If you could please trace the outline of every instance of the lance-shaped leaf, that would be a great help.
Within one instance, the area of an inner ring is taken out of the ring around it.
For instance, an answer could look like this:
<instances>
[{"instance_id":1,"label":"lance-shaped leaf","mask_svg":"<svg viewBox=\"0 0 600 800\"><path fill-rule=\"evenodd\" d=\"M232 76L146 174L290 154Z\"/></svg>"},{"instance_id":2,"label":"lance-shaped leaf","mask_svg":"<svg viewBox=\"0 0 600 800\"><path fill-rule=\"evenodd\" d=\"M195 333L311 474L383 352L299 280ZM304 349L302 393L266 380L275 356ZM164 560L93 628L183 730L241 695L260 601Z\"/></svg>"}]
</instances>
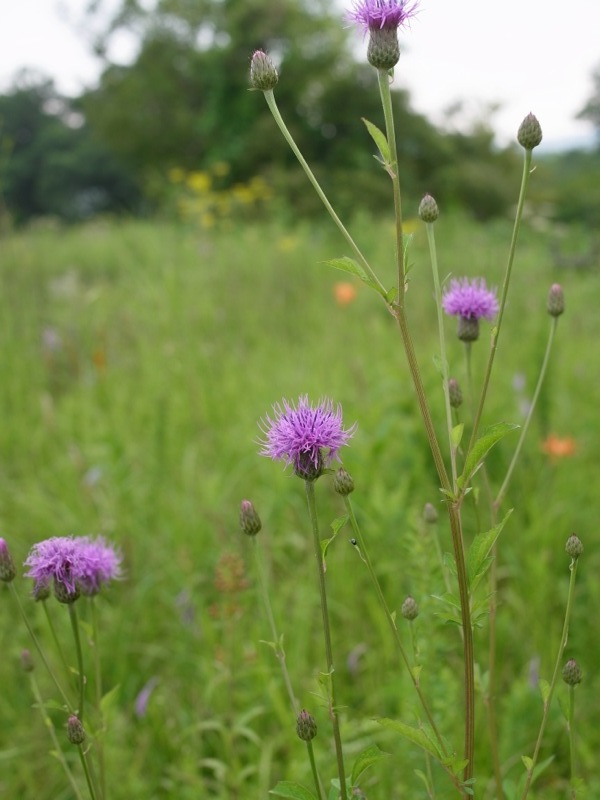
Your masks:
<instances>
[{"instance_id":1,"label":"lance-shaped leaf","mask_svg":"<svg viewBox=\"0 0 600 800\"><path fill-rule=\"evenodd\" d=\"M474 473L489 451L494 445L512 431L520 426L510 423L498 423L491 426L484 431L482 435L474 444L467 456L462 475L457 479L458 487L462 490L469 482Z\"/></svg>"},{"instance_id":2,"label":"lance-shaped leaf","mask_svg":"<svg viewBox=\"0 0 600 800\"><path fill-rule=\"evenodd\" d=\"M352 767L351 782L354 786L357 783L359 778L364 771L379 761L388 757L391 755L383 751L375 745L372 745L358 755Z\"/></svg>"},{"instance_id":3,"label":"lance-shaped leaf","mask_svg":"<svg viewBox=\"0 0 600 800\"><path fill-rule=\"evenodd\" d=\"M501 522L488 531L478 534L474 539L469 549L467 557L467 571L470 591L473 592L487 571L492 562L492 558L488 555L512 512L512 508L507 513Z\"/></svg>"},{"instance_id":4,"label":"lance-shaped leaf","mask_svg":"<svg viewBox=\"0 0 600 800\"><path fill-rule=\"evenodd\" d=\"M303 786L294 782L280 781L273 789L269 791L269 794L278 797L287 798L293 800L316 800L315 795Z\"/></svg>"},{"instance_id":5,"label":"lance-shaped leaf","mask_svg":"<svg viewBox=\"0 0 600 800\"><path fill-rule=\"evenodd\" d=\"M400 721L387 718L383 718L376 721L384 728L395 731L417 745L437 759L440 759L442 755L436 742L432 740L422 728L416 728Z\"/></svg>"},{"instance_id":6,"label":"lance-shaped leaf","mask_svg":"<svg viewBox=\"0 0 600 800\"><path fill-rule=\"evenodd\" d=\"M384 133L376 126L368 120L362 117L362 120L376 145L381 155L384 165L389 165L391 162L391 154L387 139Z\"/></svg>"},{"instance_id":7,"label":"lance-shaped leaf","mask_svg":"<svg viewBox=\"0 0 600 800\"><path fill-rule=\"evenodd\" d=\"M372 288L380 294L385 297L386 293L368 274L364 268L355 260L349 257L345 256L343 257L328 260L323 263L335 269L337 269L357 277L367 285Z\"/></svg>"}]
</instances>

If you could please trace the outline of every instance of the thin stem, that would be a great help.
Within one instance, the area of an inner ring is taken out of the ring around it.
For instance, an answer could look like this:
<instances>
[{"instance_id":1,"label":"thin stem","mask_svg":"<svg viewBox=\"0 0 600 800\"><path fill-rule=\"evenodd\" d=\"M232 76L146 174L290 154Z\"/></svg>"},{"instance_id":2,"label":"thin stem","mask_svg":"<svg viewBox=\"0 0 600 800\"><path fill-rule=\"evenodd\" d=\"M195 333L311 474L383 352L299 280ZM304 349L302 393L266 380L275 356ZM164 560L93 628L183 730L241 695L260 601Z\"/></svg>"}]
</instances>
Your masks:
<instances>
[{"instance_id":1,"label":"thin stem","mask_svg":"<svg viewBox=\"0 0 600 800\"><path fill-rule=\"evenodd\" d=\"M73 707L65 692L60 684L49 663L37 637L34 632L28 619L18 594L12 582L9 585L17 604L23 620L36 649L43 663L45 668L62 698L68 711L73 713Z\"/></svg>"},{"instance_id":2,"label":"thin stem","mask_svg":"<svg viewBox=\"0 0 600 800\"><path fill-rule=\"evenodd\" d=\"M312 741L307 741L306 746L314 782L317 793L318 800L324 800L324 796L320 779L316 765L313 748Z\"/></svg>"},{"instance_id":3,"label":"thin stem","mask_svg":"<svg viewBox=\"0 0 600 800\"><path fill-rule=\"evenodd\" d=\"M281 638L278 634L270 600L265 572L261 557L260 550L256 537L252 537L253 548L260 595L266 613L273 642L274 652L279 662L284 682L292 710L296 717L300 710L298 702L294 694L289 673L287 669L285 652L281 643Z\"/></svg>"},{"instance_id":4,"label":"thin stem","mask_svg":"<svg viewBox=\"0 0 600 800\"><path fill-rule=\"evenodd\" d=\"M69 603L68 607L75 643L77 658L79 677L79 698L78 717L83 723L84 713L85 683L85 678L83 662L83 657L76 609L74 603Z\"/></svg>"},{"instance_id":5,"label":"thin stem","mask_svg":"<svg viewBox=\"0 0 600 800\"><path fill-rule=\"evenodd\" d=\"M30 681L32 692L54 746L54 754L61 765L73 790L76 800L82 800L82 795L64 755L53 724L51 719L45 710L39 687L32 672L30 674Z\"/></svg>"},{"instance_id":6,"label":"thin stem","mask_svg":"<svg viewBox=\"0 0 600 800\"><path fill-rule=\"evenodd\" d=\"M574 799L576 795L575 785L576 775L575 741L574 736L575 693L575 686L569 685L569 710L567 723L569 738L570 762L570 778L572 793L571 797Z\"/></svg>"},{"instance_id":7,"label":"thin stem","mask_svg":"<svg viewBox=\"0 0 600 800\"><path fill-rule=\"evenodd\" d=\"M434 286L435 302L437 313L443 389L444 395L449 450L451 462L452 483L455 493L457 488L456 448L453 444L452 439L453 424L448 382L449 378L447 355L443 320L442 297L435 239L434 223L426 223L426 230L429 248Z\"/></svg>"},{"instance_id":8,"label":"thin stem","mask_svg":"<svg viewBox=\"0 0 600 800\"><path fill-rule=\"evenodd\" d=\"M548 339L544 356L533 397L524 423L521 430L520 436L511 461L504 480L494 502L494 506L497 510L501 505L509 485L514 470L522 449L523 443L527 434L545 377L556 332L558 321L558 317L553 317L550 328Z\"/></svg>"},{"instance_id":9,"label":"thin stem","mask_svg":"<svg viewBox=\"0 0 600 800\"><path fill-rule=\"evenodd\" d=\"M395 218L397 276L397 302L399 307L403 308L406 284L403 232L401 194L393 111L388 70L378 69L378 75L379 87L385 122L387 140L390 151L391 162L389 168L393 186L393 191Z\"/></svg>"},{"instance_id":10,"label":"thin stem","mask_svg":"<svg viewBox=\"0 0 600 800\"><path fill-rule=\"evenodd\" d=\"M77 747L82 765L91 799L92 800L96 800L97 796L94 787L94 781L93 783L90 767L87 760L86 755L83 749L83 745L78 745Z\"/></svg>"},{"instance_id":11,"label":"thin stem","mask_svg":"<svg viewBox=\"0 0 600 800\"><path fill-rule=\"evenodd\" d=\"M55 627L48 609L47 601L43 600L42 604L47 622L58 654L60 658L64 671L67 676L71 674L71 670L68 664L62 647L57 635Z\"/></svg>"},{"instance_id":12,"label":"thin stem","mask_svg":"<svg viewBox=\"0 0 600 800\"><path fill-rule=\"evenodd\" d=\"M476 439L490 380L506 303L510 279L516 250L516 246L522 218L525 198L531 170L532 150L525 149L524 154L523 171L519 196L505 273L499 312L497 321L492 331L491 346L478 406L475 416L468 451L470 451Z\"/></svg>"},{"instance_id":13,"label":"thin stem","mask_svg":"<svg viewBox=\"0 0 600 800\"><path fill-rule=\"evenodd\" d=\"M306 480L305 487L308 507L311 523L317 568L322 617L327 669L330 679L330 717L332 722L340 787L341 800L347 800L346 782L339 722L336 709L335 690L335 680L327 599L324 569L321 547L318 519L316 509L314 486L314 481Z\"/></svg>"},{"instance_id":14,"label":"thin stem","mask_svg":"<svg viewBox=\"0 0 600 800\"><path fill-rule=\"evenodd\" d=\"M97 753L99 774L99 783L100 793L102 800L106 800L107 796L106 791L106 775L104 754L103 737L105 730L105 722L102 710L102 699L103 693L101 664L100 660L99 637L96 602L95 598L93 595L90 600L92 627L92 645L94 662L95 686L95 695L96 711L99 716L100 726L99 734L95 741Z\"/></svg>"},{"instance_id":15,"label":"thin stem","mask_svg":"<svg viewBox=\"0 0 600 800\"><path fill-rule=\"evenodd\" d=\"M264 96L277 125L300 164L333 221L353 251L359 262L367 273L370 279L376 286L380 294L385 298L387 294L387 290L379 280L349 232L343 224L323 191L314 174L297 146L280 113L272 90L264 91Z\"/></svg>"},{"instance_id":16,"label":"thin stem","mask_svg":"<svg viewBox=\"0 0 600 800\"><path fill-rule=\"evenodd\" d=\"M538 758L548 717L551 702L561 666L564 650L568 641L569 624L574 595L575 581L578 561L575 557L572 561L569 568L571 572L563 628L553 674L547 695L544 701L543 715L532 759L527 774L527 779L521 800L526 800L533 778L533 774Z\"/></svg>"}]
</instances>

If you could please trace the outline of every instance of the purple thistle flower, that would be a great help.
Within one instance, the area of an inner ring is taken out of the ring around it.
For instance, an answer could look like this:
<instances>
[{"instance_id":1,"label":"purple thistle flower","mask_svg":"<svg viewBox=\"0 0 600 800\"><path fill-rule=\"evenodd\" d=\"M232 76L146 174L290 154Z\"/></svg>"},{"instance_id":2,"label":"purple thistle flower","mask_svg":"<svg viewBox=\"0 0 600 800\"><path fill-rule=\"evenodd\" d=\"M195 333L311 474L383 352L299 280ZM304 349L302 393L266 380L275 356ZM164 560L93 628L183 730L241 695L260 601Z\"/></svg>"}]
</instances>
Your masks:
<instances>
[{"instance_id":1,"label":"purple thistle flower","mask_svg":"<svg viewBox=\"0 0 600 800\"><path fill-rule=\"evenodd\" d=\"M495 290L488 290L485 281L480 278L472 279L464 278L459 280L452 280L449 288L444 294L442 301L443 308L446 313L453 316L458 316L458 338L465 342L475 341L479 335L479 322L481 318L492 320L498 312L499 306Z\"/></svg>"},{"instance_id":2,"label":"purple thistle flower","mask_svg":"<svg viewBox=\"0 0 600 800\"><path fill-rule=\"evenodd\" d=\"M293 465L295 474L306 480L315 480L332 460L338 457L338 450L347 443L356 430L356 423L350 429L344 430L342 420L342 410L340 404L335 408L331 399L323 399L314 407L310 405L307 394L300 397L296 408L285 400L273 406L274 417L266 416L259 425L265 436L259 443L263 446L259 454Z\"/></svg>"},{"instance_id":3,"label":"purple thistle flower","mask_svg":"<svg viewBox=\"0 0 600 800\"><path fill-rule=\"evenodd\" d=\"M89 537L53 537L34 545L24 564L30 569L24 574L34 580L33 594L37 598L45 597L53 583L57 598L63 602L72 602L78 598L80 592L89 595L97 593L103 583L120 575L120 555L100 537L95 540Z\"/></svg>"},{"instance_id":4,"label":"purple thistle flower","mask_svg":"<svg viewBox=\"0 0 600 800\"><path fill-rule=\"evenodd\" d=\"M380 29L391 29L395 31L406 23L416 13L418 2L408 2L408 0L355 0L353 10L347 13L348 19L362 26L367 30Z\"/></svg>"},{"instance_id":5,"label":"purple thistle flower","mask_svg":"<svg viewBox=\"0 0 600 800\"><path fill-rule=\"evenodd\" d=\"M442 301L443 310L449 315L478 320L482 318L491 321L499 311L499 306L495 290L488 290L484 279L472 279L464 278L459 280L452 280L449 288L444 294Z\"/></svg>"}]
</instances>

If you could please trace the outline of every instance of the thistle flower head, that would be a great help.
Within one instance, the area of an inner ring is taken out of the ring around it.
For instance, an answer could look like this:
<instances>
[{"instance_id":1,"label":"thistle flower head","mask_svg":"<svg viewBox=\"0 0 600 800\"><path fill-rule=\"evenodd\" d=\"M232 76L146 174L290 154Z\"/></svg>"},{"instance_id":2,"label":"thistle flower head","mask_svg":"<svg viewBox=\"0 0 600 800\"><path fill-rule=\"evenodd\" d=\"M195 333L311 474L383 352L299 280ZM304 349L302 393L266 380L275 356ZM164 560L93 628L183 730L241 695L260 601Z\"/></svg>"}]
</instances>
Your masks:
<instances>
[{"instance_id":1,"label":"thistle flower head","mask_svg":"<svg viewBox=\"0 0 600 800\"><path fill-rule=\"evenodd\" d=\"M106 543L102 536L95 539L88 537L54 537L35 544L24 564L29 568L26 576L34 579L34 597L45 596L52 584L58 600L65 603L74 602L81 592L88 595L96 594L104 583L120 576L120 557L112 546Z\"/></svg>"},{"instance_id":2,"label":"thistle flower head","mask_svg":"<svg viewBox=\"0 0 600 800\"><path fill-rule=\"evenodd\" d=\"M278 74L275 66L271 58L261 50L257 50L252 54L250 69L250 84L253 89L264 91L270 91L274 89L278 82Z\"/></svg>"},{"instance_id":3,"label":"thistle flower head","mask_svg":"<svg viewBox=\"0 0 600 800\"><path fill-rule=\"evenodd\" d=\"M452 280L449 287L443 295L442 304L444 310L448 315L477 320L483 318L491 321L498 312L499 306L495 290L488 290L484 279L476 278L472 280L465 278L457 280Z\"/></svg>"},{"instance_id":4,"label":"thistle flower head","mask_svg":"<svg viewBox=\"0 0 600 800\"><path fill-rule=\"evenodd\" d=\"M298 737L302 740L308 742L315 738L317 734L317 725L313 716L307 711L302 709L297 718L296 729Z\"/></svg>"},{"instance_id":5,"label":"thistle flower head","mask_svg":"<svg viewBox=\"0 0 600 800\"><path fill-rule=\"evenodd\" d=\"M388 28L396 31L406 23L416 12L418 3L405 0L355 0L353 8L348 14L348 19L362 26L367 30Z\"/></svg>"},{"instance_id":6,"label":"thistle flower head","mask_svg":"<svg viewBox=\"0 0 600 800\"><path fill-rule=\"evenodd\" d=\"M0 580L8 583L12 581L16 574L15 565L6 542L3 538L0 538Z\"/></svg>"},{"instance_id":7,"label":"thistle flower head","mask_svg":"<svg viewBox=\"0 0 600 800\"><path fill-rule=\"evenodd\" d=\"M252 502L248 500L242 500L240 507L240 526L243 533L252 537L256 535L262 528L262 524L259 516Z\"/></svg>"},{"instance_id":8,"label":"thistle flower head","mask_svg":"<svg viewBox=\"0 0 600 800\"><path fill-rule=\"evenodd\" d=\"M341 447L346 444L354 433L356 424L349 429L343 429L341 405L335 407L331 399L322 399L315 407L309 403L308 395L300 396L296 407L285 400L273 406L273 417L268 415L259 423L265 437L259 442L262 446L259 454L293 465L295 474L306 480L315 480L337 455Z\"/></svg>"}]
</instances>

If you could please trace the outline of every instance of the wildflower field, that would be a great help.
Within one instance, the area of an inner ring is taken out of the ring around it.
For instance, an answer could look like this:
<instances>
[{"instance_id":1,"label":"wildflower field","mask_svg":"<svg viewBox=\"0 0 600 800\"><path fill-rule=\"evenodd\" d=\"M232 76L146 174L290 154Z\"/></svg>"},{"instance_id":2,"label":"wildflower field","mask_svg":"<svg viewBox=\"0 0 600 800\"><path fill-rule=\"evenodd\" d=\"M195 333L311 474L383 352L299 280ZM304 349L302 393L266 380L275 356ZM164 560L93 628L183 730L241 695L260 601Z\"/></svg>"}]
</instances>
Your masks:
<instances>
[{"instance_id":1,"label":"wildflower field","mask_svg":"<svg viewBox=\"0 0 600 800\"><path fill-rule=\"evenodd\" d=\"M40 603L35 603L22 565L35 542L54 536L101 535L122 553L122 576L98 596L99 646L104 692L102 741L109 798L257 800L282 780L310 785L311 771L286 691L258 583L257 549L294 694L316 719L315 760L329 774L335 762L319 673L324 667L312 541L303 488L289 470L260 456L260 422L282 398L332 398L343 405L344 424L358 429L340 454L354 481L353 503L388 605L398 612L399 634L421 665L420 680L446 736L459 751L462 704L460 629L440 617L445 574L435 550L451 551L448 523L393 318L362 284L322 263L346 254L344 242L330 226L262 224L198 229L155 222L95 223L75 228L33 227L0 240L0 375L0 531L18 568L14 586L36 633L58 661ZM600 332L598 271L555 270L551 265L547 234L524 222L484 421L522 424L533 393L551 321L545 306L551 284L561 283L566 299L547 376L504 507L515 509L501 534L497 572L497 671L500 760L508 788L523 773L522 755L532 753L543 709L538 679L550 680L562 629L569 577L565 540L575 531L583 543L565 658L576 658L584 677L577 689L574 732L579 773L588 788L576 797L600 798L598 706L600 655L596 618L600 600L599 480ZM440 800L457 796L444 774L422 750L376 722L382 717L416 721L416 700L348 527L341 530L327 551L327 577L341 729L349 758L374 743L389 756L365 773L364 793L370 799L428 798L428 778ZM76 799L59 760L21 662L23 649L30 648L41 697L53 698L53 687L36 656L7 584L0 584L0 761L0 798ZM479 225L443 210L436 227L442 277L484 277L489 287L501 284L511 221ZM407 309L435 426L444 426L435 311L424 224L411 218ZM568 686L559 681L540 758L553 755L529 796L553 800L569 795L569 736L563 714ZM355 237L381 275L393 282L393 220L357 219ZM485 716L479 705L476 720L477 798L496 798ZM467 392L463 349L456 337L456 319L446 319L449 371ZM345 512L328 479L315 484L323 529ZM491 451L486 463L491 484L501 483L516 440L508 436ZM476 693L485 693L487 615L474 630ZM239 532L240 503L247 498L259 511L263 527L254 539ZM491 330L486 323L472 352L473 381L480 382ZM56 603L52 610L57 637L70 641L67 609ZM46 708L59 738L67 740L65 712L57 704ZM480 529L475 501L464 509L466 542ZM410 625L399 613L407 594L417 601L420 615ZM582 248L583 232L563 230L563 248ZM437 525L423 521L426 502L440 511ZM80 781L79 764L67 741L66 757ZM90 621L81 607L83 638L91 636ZM67 643L65 656L75 671L75 657Z\"/></svg>"}]
</instances>

